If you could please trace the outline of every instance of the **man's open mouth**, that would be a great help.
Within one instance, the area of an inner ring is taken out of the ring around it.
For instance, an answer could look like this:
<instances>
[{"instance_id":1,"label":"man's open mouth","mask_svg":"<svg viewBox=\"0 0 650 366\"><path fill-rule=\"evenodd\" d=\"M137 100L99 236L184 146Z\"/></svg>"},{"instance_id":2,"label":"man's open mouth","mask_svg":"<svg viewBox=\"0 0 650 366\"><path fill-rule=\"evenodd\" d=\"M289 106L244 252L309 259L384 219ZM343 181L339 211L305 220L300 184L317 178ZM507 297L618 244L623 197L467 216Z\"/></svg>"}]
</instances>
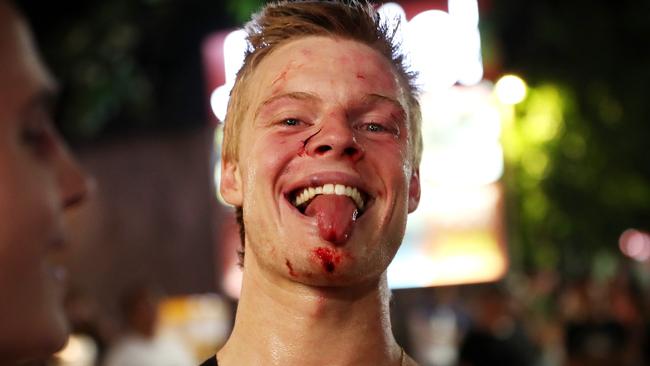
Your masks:
<instances>
[{"instance_id":1,"label":"man's open mouth","mask_svg":"<svg viewBox=\"0 0 650 366\"><path fill-rule=\"evenodd\" d=\"M295 190L289 195L288 199L300 212L304 214L306 208L314 198L320 195L330 195L347 196L354 202L357 208L359 217L363 212L369 199L369 195L356 187L347 186L340 184L335 184L329 183L321 186L313 187L306 187Z\"/></svg>"}]
</instances>

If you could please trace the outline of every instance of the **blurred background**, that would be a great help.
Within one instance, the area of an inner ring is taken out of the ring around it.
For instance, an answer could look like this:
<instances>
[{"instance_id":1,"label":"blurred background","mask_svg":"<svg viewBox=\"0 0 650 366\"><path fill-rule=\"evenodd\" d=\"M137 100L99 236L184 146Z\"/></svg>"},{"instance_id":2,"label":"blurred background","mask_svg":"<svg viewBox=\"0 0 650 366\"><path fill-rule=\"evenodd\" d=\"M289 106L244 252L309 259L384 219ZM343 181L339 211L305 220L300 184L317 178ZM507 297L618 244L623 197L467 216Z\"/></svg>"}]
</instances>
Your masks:
<instances>
[{"instance_id":1,"label":"blurred background","mask_svg":"<svg viewBox=\"0 0 650 366\"><path fill-rule=\"evenodd\" d=\"M648 293L650 282L650 104L645 92L650 84L650 1L402 0L380 5L380 12L403 22L398 36L413 68L420 72L425 150L421 168L423 190L421 207L410 217L405 242L389 270L394 332L405 349L424 365L650 365L650 313ZM56 121L88 171L97 178L97 194L69 220L73 230L67 261L70 284L67 307L75 331L66 348L51 361L52 365L94 365L105 361L107 353L133 324L134 314L149 319L149 326L176 339L196 361L213 354L229 334L238 295L240 274L236 264L237 230L232 211L217 195L221 126L228 93L242 58L244 43L239 27L265 2L261 0L200 1L196 0L18 1L33 27L44 57L63 87Z\"/></svg>"}]
</instances>

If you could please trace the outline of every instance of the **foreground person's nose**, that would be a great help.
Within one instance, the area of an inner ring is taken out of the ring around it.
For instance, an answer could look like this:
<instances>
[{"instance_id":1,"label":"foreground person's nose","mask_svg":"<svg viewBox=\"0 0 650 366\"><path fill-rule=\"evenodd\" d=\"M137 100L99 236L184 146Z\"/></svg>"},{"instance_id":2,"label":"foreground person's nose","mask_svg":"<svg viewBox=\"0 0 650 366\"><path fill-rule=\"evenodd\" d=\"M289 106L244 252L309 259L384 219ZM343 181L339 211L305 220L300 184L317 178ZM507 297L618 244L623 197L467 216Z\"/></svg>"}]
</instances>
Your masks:
<instances>
[{"instance_id":1,"label":"foreground person's nose","mask_svg":"<svg viewBox=\"0 0 650 366\"><path fill-rule=\"evenodd\" d=\"M308 154L314 157L331 157L348 159L355 162L361 159L364 153L362 146L358 143L355 137L354 131L347 121L339 120L332 120L324 123L320 131L310 138L306 147Z\"/></svg>"},{"instance_id":2,"label":"foreground person's nose","mask_svg":"<svg viewBox=\"0 0 650 366\"><path fill-rule=\"evenodd\" d=\"M95 184L93 179L82 170L78 162L71 154L65 146L61 151L61 156L58 165L58 181L62 205L65 208L73 207L78 205L86 199L93 190Z\"/></svg>"}]
</instances>

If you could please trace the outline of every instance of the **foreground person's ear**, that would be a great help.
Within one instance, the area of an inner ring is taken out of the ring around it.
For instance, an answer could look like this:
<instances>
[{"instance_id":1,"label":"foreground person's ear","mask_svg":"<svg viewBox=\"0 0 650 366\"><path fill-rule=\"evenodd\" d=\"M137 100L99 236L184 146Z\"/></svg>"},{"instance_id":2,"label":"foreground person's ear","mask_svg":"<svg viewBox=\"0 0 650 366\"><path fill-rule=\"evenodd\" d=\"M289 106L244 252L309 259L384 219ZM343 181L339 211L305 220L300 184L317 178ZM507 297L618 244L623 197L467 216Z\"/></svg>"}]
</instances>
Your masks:
<instances>
[{"instance_id":1,"label":"foreground person's ear","mask_svg":"<svg viewBox=\"0 0 650 366\"><path fill-rule=\"evenodd\" d=\"M419 205L421 189L420 187L419 172L419 168L415 168L412 172L409 185L408 211L410 213L414 212Z\"/></svg>"},{"instance_id":2,"label":"foreground person's ear","mask_svg":"<svg viewBox=\"0 0 650 366\"><path fill-rule=\"evenodd\" d=\"M220 192L226 202L234 206L241 207L243 202L242 187L242 183L240 171L238 163L223 159L221 167Z\"/></svg>"}]
</instances>

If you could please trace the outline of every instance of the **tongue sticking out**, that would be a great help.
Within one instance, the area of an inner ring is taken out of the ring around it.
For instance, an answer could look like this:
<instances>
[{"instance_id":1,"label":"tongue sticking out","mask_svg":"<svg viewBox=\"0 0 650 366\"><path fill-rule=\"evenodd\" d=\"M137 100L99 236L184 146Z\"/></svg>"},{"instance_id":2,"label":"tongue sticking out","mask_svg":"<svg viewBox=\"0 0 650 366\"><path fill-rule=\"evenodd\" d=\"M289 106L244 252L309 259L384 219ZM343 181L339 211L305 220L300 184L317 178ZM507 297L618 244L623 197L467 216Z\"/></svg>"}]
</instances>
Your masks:
<instances>
[{"instance_id":1,"label":"tongue sticking out","mask_svg":"<svg viewBox=\"0 0 650 366\"><path fill-rule=\"evenodd\" d=\"M353 226L358 214L357 208L354 202L349 197L342 195L318 195L310 202L305 211L305 215L312 217L317 216L320 235L322 239L337 244L344 244L350 236Z\"/></svg>"}]
</instances>

